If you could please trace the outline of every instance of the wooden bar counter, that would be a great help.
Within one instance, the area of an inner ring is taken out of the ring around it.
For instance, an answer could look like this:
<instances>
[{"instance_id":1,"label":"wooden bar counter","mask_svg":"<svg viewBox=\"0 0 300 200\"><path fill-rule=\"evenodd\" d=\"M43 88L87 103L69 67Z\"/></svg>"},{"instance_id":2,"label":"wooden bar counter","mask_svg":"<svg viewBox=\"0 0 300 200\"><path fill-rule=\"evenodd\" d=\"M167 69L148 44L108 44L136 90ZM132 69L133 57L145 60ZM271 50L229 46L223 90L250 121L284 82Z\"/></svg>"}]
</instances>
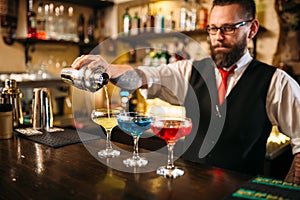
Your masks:
<instances>
[{"instance_id":1,"label":"wooden bar counter","mask_svg":"<svg viewBox=\"0 0 300 200\"><path fill-rule=\"evenodd\" d=\"M104 140L100 139L70 145L58 148L53 148L33 142L23 138L18 137L14 135L12 139L4 140L0 140L0 199L80 199L191 199L205 199L209 200L218 199L222 199L228 196L251 177L232 172L198 164L178 160L174 163L185 170L185 175L176 179L167 179L157 175L155 171L144 173L132 173L116 170L99 161L91 152L87 150L85 145L95 146L95 153L104 144ZM118 162L132 155L129 153L116 158L112 158L110 162ZM118 144L118 146L131 152L133 146L122 144ZM167 160L166 155L162 155L161 159Z\"/></svg>"}]
</instances>

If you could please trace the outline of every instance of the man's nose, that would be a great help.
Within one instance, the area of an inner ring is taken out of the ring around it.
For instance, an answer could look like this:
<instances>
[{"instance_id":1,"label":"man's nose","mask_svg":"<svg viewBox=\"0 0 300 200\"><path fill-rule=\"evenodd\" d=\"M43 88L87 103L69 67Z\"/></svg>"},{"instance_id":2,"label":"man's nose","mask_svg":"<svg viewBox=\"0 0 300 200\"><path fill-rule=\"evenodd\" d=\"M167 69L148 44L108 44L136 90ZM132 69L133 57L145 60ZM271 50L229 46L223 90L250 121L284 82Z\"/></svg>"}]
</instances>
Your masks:
<instances>
[{"instance_id":1,"label":"man's nose","mask_svg":"<svg viewBox=\"0 0 300 200\"><path fill-rule=\"evenodd\" d=\"M221 30L222 29L218 29L216 33L216 36L217 40L223 40L224 39L224 35Z\"/></svg>"}]
</instances>

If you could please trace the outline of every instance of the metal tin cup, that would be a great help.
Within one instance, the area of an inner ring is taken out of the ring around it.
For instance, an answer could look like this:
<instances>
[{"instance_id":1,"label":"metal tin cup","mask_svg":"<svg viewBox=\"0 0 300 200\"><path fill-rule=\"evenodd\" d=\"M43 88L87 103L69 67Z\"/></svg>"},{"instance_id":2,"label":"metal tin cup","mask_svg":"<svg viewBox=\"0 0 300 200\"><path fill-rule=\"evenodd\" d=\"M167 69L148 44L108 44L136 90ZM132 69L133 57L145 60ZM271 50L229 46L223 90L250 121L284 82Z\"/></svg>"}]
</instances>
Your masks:
<instances>
[{"instance_id":1,"label":"metal tin cup","mask_svg":"<svg viewBox=\"0 0 300 200\"><path fill-rule=\"evenodd\" d=\"M48 130L53 127L53 113L52 108L51 93L49 89L47 88L34 88L33 92L32 109L32 123L33 129L43 129Z\"/></svg>"},{"instance_id":2,"label":"metal tin cup","mask_svg":"<svg viewBox=\"0 0 300 200\"><path fill-rule=\"evenodd\" d=\"M13 109L11 104L0 104L0 139L8 139L12 138L13 132Z\"/></svg>"}]
</instances>

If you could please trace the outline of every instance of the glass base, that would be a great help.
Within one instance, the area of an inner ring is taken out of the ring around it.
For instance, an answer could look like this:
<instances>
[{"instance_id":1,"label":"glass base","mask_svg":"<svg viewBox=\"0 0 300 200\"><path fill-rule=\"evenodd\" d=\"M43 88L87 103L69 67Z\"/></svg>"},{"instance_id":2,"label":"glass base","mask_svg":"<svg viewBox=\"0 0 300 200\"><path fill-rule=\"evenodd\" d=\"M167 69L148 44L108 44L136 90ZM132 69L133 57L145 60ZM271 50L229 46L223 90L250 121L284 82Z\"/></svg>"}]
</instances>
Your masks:
<instances>
[{"instance_id":1,"label":"glass base","mask_svg":"<svg viewBox=\"0 0 300 200\"><path fill-rule=\"evenodd\" d=\"M111 158L116 157L120 155L120 151L112 149L104 149L106 150L102 150L98 152L98 156L101 158Z\"/></svg>"},{"instance_id":2,"label":"glass base","mask_svg":"<svg viewBox=\"0 0 300 200\"><path fill-rule=\"evenodd\" d=\"M132 158L129 158L125 160L123 160L123 164L127 166L128 167L140 167L144 166L148 164L148 160L144 159L146 158L140 157L136 158L130 157Z\"/></svg>"},{"instance_id":3,"label":"glass base","mask_svg":"<svg viewBox=\"0 0 300 200\"><path fill-rule=\"evenodd\" d=\"M176 167L175 167L171 169L170 169L165 166L161 166L163 167L159 167L156 172L157 174L162 176L166 178L169 178L174 179L183 175L184 173L184 171L183 170Z\"/></svg>"}]
</instances>

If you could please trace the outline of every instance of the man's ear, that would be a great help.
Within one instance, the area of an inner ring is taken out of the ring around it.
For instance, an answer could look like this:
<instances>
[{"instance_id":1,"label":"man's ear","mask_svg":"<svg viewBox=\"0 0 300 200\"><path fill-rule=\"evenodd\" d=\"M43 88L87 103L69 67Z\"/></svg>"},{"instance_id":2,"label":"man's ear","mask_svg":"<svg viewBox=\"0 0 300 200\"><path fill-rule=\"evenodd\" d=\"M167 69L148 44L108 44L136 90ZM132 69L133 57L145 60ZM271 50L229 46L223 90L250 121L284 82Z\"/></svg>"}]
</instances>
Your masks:
<instances>
[{"instance_id":1,"label":"man's ear","mask_svg":"<svg viewBox=\"0 0 300 200\"><path fill-rule=\"evenodd\" d=\"M259 28L259 23L257 19L254 19L251 23L250 31L248 37L249 39L253 39L257 33Z\"/></svg>"}]
</instances>

